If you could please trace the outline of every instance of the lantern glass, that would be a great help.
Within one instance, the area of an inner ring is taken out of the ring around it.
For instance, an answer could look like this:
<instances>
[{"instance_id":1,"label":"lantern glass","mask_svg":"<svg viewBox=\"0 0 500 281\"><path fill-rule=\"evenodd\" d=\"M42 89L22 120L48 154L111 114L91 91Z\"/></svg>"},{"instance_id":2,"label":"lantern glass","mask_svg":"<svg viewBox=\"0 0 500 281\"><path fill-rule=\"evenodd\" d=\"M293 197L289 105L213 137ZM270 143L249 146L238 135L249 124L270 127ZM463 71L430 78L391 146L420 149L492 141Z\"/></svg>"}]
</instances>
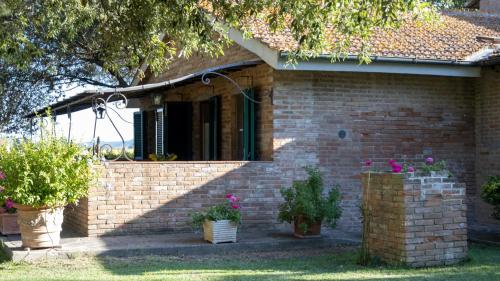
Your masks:
<instances>
[{"instance_id":1,"label":"lantern glass","mask_svg":"<svg viewBox=\"0 0 500 281\"><path fill-rule=\"evenodd\" d=\"M160 106L162 104L163 100L163 95L161 94L154 94L152 97L152 102L154 106Z\"/></svg>"}]
</instances>

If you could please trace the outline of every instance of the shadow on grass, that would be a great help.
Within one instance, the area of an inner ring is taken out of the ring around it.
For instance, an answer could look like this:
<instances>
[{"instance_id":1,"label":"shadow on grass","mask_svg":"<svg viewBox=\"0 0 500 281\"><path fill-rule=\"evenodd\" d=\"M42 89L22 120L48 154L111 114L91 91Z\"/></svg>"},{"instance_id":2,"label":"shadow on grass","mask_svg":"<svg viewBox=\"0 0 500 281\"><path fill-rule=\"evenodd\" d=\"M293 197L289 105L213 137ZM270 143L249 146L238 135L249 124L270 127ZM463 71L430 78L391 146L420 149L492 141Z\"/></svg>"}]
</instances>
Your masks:
<instances>
[{"instance_id":1,"label":"shadow on grass","mask_svg":"<svg viewBox=\"0 0 500 281\"><path fill-rule=\"evenodd\" d=\"M215 280L219 281L242 280L294 280L298 281L313 280L434 280L500 280L500 247L485 247L475 244L470 251L471 260L455 266L417 269L385 266L377 267L364 267L355 264L357 252L353 251L346 253L316 256L268 259L250 254L246 256L225 257L175 258L149 256L140 258L119 258L101 257L99 262L113 275L128 276L134 275L144 277L148 280Z\"/></svg>"},{"instance_id":2,"label":"shadow on grass","mask_svg":"<svg viewBox=\"0 0 500 281\"><path fill-rule=\"evenodd\" d=\"M5 251L1 245L0 246L0 264L10 261L10 259Z\"/></svg>"}]
</instances>

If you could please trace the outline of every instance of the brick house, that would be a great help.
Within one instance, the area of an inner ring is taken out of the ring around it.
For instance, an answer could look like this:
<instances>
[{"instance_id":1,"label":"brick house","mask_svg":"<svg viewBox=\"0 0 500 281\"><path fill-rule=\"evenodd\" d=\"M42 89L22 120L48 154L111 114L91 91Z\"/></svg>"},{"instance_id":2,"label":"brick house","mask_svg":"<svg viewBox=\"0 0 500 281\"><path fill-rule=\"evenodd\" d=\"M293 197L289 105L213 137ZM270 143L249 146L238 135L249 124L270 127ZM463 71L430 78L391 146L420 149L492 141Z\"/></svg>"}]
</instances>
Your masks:
<instances>
[{"instance_id":1,"label":"brick house","mask_svg":"<svg viewBox=\"0 0 500 281\"><path fill-rule=\"evenodd\" d=\"M224 56L213 58L193 55L189 60L175 60L169 70L157 77L146 71L147 76L135 86L123 89L88 91L52 105L56 114L65 114L69 105L73 111L91 107L89 96L108 96L117 91L128 97L129 107L140 108L134 116L135 148L135 162L117 161L100 168L99 184L92 188L88 198L67 210L65 224L83 235L90 236L188 230L189 213L219 201L228 191L243 197L244 227L274 228L283 226L276 221L281 187L306 176L302 169L305 165L317 166L324 172L326 185L340 184L343 196L343 216L339 224L341 230L360 231L361 172L363 159L370 159L382 166L391 158L411 162L421 162L427 155L447 161L453 174L467 186L469 229L500 232L500 223L490 217L492 208L479 199L480 187L488 176L499 173L500 107L500 8L490 1L483 1L487 12L448 12L443 14L443 23L437 27L421 26L409 20L398 30L379 30L372 38L373 63L361 66L355 58L359 45L354 41L351 52L353 56L341 62L331 63L326 56L300 61L294 66L286 65L287 53L297 46L286 32L272 34L266 26L255 22L252 26L253 39L244 39L238 30L231 30L229 36L236 42L225 50ZM149 155L176 153L177 161L147 161ZM207 74L211 80L208 85L201 81L202 75L208 72L222 73L236 82L245 94L226 78Z\"/></svg>"}]
</instances>

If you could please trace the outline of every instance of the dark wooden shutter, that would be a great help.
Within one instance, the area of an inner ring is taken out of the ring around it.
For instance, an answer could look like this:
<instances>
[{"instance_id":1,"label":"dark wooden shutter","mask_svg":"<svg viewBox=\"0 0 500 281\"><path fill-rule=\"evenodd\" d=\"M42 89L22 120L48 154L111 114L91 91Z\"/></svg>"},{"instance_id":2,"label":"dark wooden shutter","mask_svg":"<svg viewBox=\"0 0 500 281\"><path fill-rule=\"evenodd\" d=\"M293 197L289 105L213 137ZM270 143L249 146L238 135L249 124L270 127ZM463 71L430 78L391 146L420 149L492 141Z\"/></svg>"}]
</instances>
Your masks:
<instances>
[{"instance_id":1,"label":"dark wooden shutter","mask_svg":"<svg viewBox=\"0 0 500 281\"><path fill-rule=\"evenodd\" d=\"M218 160L219 156L219 133L220 115L219 111L220 101L220 96L215 96L209 99L210 123L210 134L209 139L210 137L209 158L211 160Z\"/></svg>"},{"instance_id":2,"label":"dark wooden shutter","mask_svg":"<svg viewBox=\"0 0 500 281\"><path fill-rule=\"evenodd\" d=\"M155 116L156 143L156 148L155 153L158 155L165 155L165 142L164 144L165 136L165 131L164 114L164 110L163 108L159 108L157 109L156 110Z\"/></svg>"},{"instance_id":3,"label":"dark wooden shutter","mask_svg":"<svg viewBox=\"0 0 500 281\"><path fill-rule=\"evenodd\" d=\"M244 91L247 97L244 97L243 116L243 160L251 161L255 160L255 140L256 136L255 131L255 119L256 121L255 112L255 103L251 100L255 100L255 97L253 89L247 89ZM246 98L249 97L250 99Z\"/></svg>"},{"instance_id":4,"label":"dark wooden shutter","mask_svg":"<svg viewBox=\"0 0 500 281\"><path fill-rule=\"evenodd\" d=\"M143 110L138 112L134 112L133 116L134 136L134 159L138 160L142 160L145 158L144 153L144 114Z\"/></svg>"}]
</instances>

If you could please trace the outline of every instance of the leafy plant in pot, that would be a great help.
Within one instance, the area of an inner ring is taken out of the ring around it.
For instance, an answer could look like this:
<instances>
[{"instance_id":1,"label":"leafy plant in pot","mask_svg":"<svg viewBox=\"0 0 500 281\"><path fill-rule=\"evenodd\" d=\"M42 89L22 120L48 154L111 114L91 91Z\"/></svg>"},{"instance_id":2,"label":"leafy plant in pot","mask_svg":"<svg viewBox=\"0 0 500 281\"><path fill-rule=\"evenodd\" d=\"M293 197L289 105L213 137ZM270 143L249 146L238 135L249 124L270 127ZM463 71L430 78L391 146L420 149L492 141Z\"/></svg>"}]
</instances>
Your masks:
<instances>
[{"instance_id":1,"label":"leafy plant in pot","mask_svg":"<svg viewBox=\"0 0 500 281\"><path fill-rule=\"evenodd\" d=\"M341 197L338 186L333 186L326 196L324 196L324 185L321 173L318 168L308 167L304 167L308 175L308 179L304 181L294 181L291 187L282 189L281 192L285 202L280 205L278 218L280 222L294 223L294 235L301 238L319 236L323 221L331 228L335 228L338 220L342 213L340 205Z\"/></svg>"},{"instance_id":2,"label":"leafy plant in pot","mask_svg":"<svg viewBox=\"0 0 500 281\"><path fill-rule=\"evenodd\" d=\"M240 197L237 197L231 194L226 194L226 202L210 207L204 212L198 212L191 215L193 228L203 228L204 234L204 240L208 241L214 244L226 242L236 242L237 228L241 221L241 214Z\"/></svg>"},{"instance_id":3,"label":"leafy plant in pot","mask_svg":"<svg viewBox=\"0 0 500 281\"><path fill-rule=\"evenodd\" d=\"M63 210L66 205L73 203L77 203L79 199L87 195L88 189L92 179L92 158L85 148L58 137L42 126L40 140L34 141L27 139L3 142L0 146L0 169L1 173L0 182L2 188L0 195L3 199L8 198L13 201L18 213L18 218L23 246L27 248L41 248L58 246L60 241L60 234L63 217Z\"/></svg>"},{"instance_id":4,"label":"leafy plant in pot","mask_svg":"<svg viewBox=\"0 0 500 281\"><path fill-rule=\"evenodd\" d=\"M488 180L482 187L481 198L486 202L494 206L494 208L492 216L496 219L500 220L500 176L491 176Z\"/></svg>"}]
</instances>

